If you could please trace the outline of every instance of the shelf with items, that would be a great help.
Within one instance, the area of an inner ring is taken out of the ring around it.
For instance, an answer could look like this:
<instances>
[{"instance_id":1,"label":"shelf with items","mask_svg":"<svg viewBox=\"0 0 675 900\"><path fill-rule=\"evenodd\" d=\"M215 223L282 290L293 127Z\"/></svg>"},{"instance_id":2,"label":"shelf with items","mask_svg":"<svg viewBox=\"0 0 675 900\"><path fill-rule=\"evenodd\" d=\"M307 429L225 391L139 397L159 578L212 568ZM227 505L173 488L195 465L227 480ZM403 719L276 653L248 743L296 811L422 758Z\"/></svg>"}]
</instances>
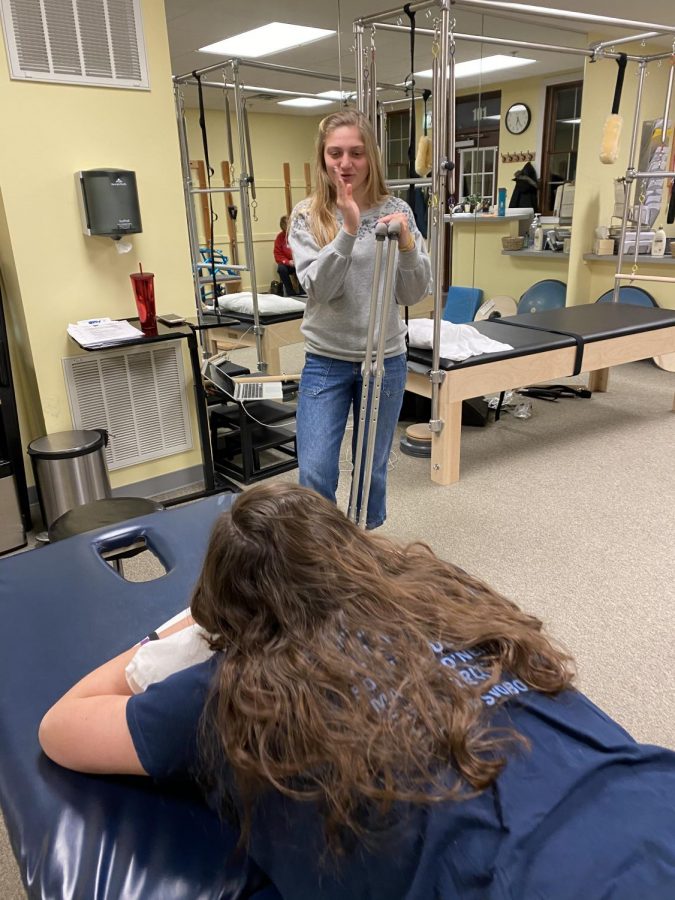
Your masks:
<instances>
[{"instance_id":1,"label":"shelf with items","mask_svg":"<svg viewBox=\"0 0 675 900\"><path fill-rule=\"evenodd\" d=\"M505 216L500 216L490 213L457 213L452 215L448 214L445 215L445 221L453 223L474 221L482 223L502 223L514 221L519 221L532 219L534 213L530 208L515 210L507 210Z\"/></svg>"},{"instance_id":2,"label":"shelf with items","mask_svg":"<svg viewBox=\"0 0 675 900\"><path fill-rule=\"evenodd\" d=\"M637 265L640 266L644 264L651 265L670 265L675 264L675 257L668 255L657 257L645 254L639 254L637 260ZM606 262L611 263L616 267L617 255L598 255L591 253L583 254L583 260L590 262ZM623 260L625 266L632 266L635 259L634 254L625 254Z\"/></svg>"},{"instance_id":3,"label":"shelf with items","mask_svg":"<svg viewBox=\"0 0 675 900\"><path fill-rule=\"evenodd\" d=\"M515 257L522 257L530 259L535 258L544 258L549 259L556 258L560 260L569 260L569 254L562 251L543 250L539 251L528 249L522 249L520 250L502 250L500 254Z\"/></svg>"}]
</instances>

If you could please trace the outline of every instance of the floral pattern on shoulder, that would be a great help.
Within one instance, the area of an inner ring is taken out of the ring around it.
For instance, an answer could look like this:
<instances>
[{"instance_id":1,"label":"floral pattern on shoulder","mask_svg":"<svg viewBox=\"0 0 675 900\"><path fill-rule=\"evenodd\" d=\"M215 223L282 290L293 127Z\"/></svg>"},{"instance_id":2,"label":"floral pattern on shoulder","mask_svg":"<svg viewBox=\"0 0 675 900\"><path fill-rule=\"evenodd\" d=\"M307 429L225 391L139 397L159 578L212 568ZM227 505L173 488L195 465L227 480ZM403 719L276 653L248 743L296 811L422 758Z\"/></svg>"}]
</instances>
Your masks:
<instances>
[{"instance_id":1,"label":"floral pattern on shoulder","mask_svg":"<svg viewBox=\"0 0 675 900\"><path fill-rule=\"evenodd\" d=\"M373 233L380 218L387 215L398 212L402 212L406 214L410 230L412 234L416 234L418 230L411 210L409 206L403 199L389 195L380 206L368 211L361 216L361 220L357 235L357 239L363 238Z\"/></svg>"},{"instance_id":2,"label":"floral pattern on shoulder","mask_svg":"<svg viewBox=\"0 0 675 900\"><path fill-rule=\"evenodd\" d=\"M309 231L309 214L310 200L307 198L295 206L291 214L289 234L293 234L299 231Z\"/></svg>"}]
</instances>

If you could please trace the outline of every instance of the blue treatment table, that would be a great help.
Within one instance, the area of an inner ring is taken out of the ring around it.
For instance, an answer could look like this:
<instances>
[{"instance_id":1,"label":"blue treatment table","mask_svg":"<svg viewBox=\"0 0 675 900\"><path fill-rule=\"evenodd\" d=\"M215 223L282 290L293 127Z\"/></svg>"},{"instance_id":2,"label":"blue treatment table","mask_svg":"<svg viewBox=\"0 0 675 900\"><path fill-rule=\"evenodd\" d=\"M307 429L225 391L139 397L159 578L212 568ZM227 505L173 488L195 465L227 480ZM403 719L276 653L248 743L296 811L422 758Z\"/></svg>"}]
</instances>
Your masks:
<instances>
[{"instance_id":1,"label":"blue treatment table","mask_svg":"<svg viewBox=\"0 0 675 900\"><path fill-rule=\"evenodd\" d=\"M237 836L190 788L158 786L147 778L89 776L64 770L43 756L37 740L38 723L51 704L86 673L127 648L188 605L214 520L231 504L232 495L218 495L0 560L0 607L3 625L0 635L0 803L29 898L59 900L281 900L277 891L246 855L236 849ZM100 556L101 551L128 545L143 538L165 565L168 574L150 583L125 582Z\"/></svg>"},{"instance_id":2,"label":"blue treatment table","mask_svg":"<svg viewBox=\"0 0 675 900\"><path fill-rule=\"evenodd\" d=\"M457 362L441 358L440 367L445 374L439 393L439 417L443 422L442 431L432 433L431 479L446 486L459 480L460 460L461 408L463 400L486 394L586 372L590 373L589 386L592 391L606 391L609 367L616 365L675 352L675 310L641 307L624 304L584 304L565 308L472 323L475 328L490 338L511 345L513 350L481 355ZM406 390L431 398L432 386L428 374L408 371ZM432 351L410 347L409 361L432 368Z\"/></svg>"}]
</instances>

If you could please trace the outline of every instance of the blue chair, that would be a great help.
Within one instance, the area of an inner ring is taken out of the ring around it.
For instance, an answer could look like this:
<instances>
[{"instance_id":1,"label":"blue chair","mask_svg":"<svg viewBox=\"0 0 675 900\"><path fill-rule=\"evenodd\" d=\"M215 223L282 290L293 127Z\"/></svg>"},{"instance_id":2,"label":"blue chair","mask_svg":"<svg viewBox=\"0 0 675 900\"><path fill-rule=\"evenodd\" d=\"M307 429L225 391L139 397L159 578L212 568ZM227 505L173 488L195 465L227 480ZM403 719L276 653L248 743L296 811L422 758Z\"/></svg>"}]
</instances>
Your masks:
<instances>
[{"instance_id":1,"label":"blue chair","mask_svg":"<svg viewBox=\"0 0 675 900\"><path fill-rule=\"evenodd\" d=\"M557 308L563 308L566 304L566 284L558 280L552 279L546 279L534 284L524 292L519 301L517 309L517 314L535 313Z\"/></svg>"},{"instance_id":2,"label":"blue chair","mask_svg":"<svg viewBox=\"0 0 675 900\"><path fill-rule=\"evenodd\" d=\"M458 324L473 322L477 311L483 300L483 292L480 288L456 286L449 286L443 313L443 320Z\"/></svg>"},{"instance_id":3,"label":"blue chair","mask_svg":"<svg viewBox=\"0 0 675 900\"><path fill-rule=\"evenodd\" d=\"M658 305L650 293L638 287L628 286L621 286L619 290L619 302L621 303L646 307L658 307ZM597 299L596 303L606 303L613 302L613 290L609 290Z\"/></svg>"}]
</instances>

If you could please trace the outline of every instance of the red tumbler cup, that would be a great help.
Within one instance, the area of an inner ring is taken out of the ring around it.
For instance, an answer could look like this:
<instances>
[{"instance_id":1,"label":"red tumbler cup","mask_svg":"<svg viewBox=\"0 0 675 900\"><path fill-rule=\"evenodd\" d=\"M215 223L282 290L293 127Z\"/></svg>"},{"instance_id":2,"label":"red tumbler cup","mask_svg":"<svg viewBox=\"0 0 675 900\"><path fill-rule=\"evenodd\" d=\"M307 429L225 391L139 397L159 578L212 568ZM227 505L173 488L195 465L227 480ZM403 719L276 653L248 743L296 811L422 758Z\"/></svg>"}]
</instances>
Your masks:
<instances>
[{"instance_id":1,"label":"red tumbler cup","mask_svg":"<svg viewBox=\"0 0 675 900\"><path fill-rule=\"evenodd\" d=\"M130 275L140 322L141 329L145 335L157 335L157 328L154 289L154 273L134 273Z\"/></svg>"}]
</instances>

